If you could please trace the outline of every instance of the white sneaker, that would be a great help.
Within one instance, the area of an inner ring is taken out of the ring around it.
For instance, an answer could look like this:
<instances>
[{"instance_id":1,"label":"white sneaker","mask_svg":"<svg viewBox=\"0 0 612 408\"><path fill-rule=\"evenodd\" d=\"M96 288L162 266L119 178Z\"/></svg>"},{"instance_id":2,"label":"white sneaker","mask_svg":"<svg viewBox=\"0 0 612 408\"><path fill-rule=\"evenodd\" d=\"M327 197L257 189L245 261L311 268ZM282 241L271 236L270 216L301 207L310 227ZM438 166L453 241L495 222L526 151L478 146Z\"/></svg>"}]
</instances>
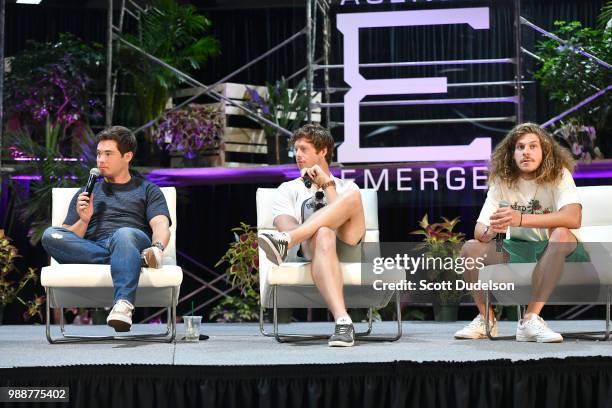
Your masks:
<instances>
[{"instance_id":1,"label":"white sneaker","mask_svg":"<svg viewBox=\"0 0 612 408\"><path fill-rule=\"evenodd\" d=\"M163 267L163 253L160 248L154 246L151 247L147 248L142 251L141 255L143 262L142 262L144 266L157 269Z\"/></svg>"},{"instance_id":2,"label":"white sneaker","mask_svg":"<svg viewBox=\"0 0 612 408\"><path fill-rule=\"evenodd\" d=\"M469 324L455 333L454 336L457 339L483 339L487 338L485 320L482 315L478 314ZM491 335L496 337L498 333L496 321L491 322Z\"/></svg>"},{"instance_id":3,"label":"white sneaker","mask_svg":"<svg viewBox=\"0 0 612 408\"><path fill-rule=\"evenodd\" d=\"M560 334L553 331L549 328L544 320L540 316L533 314L530 319L521 319L518 323L516 333L516 340L526 342L526 341L542 343L554 343L563 342L563 338Z\"/></svg>"},{"instance_id":4,"label":"white sneaker","mask_svg":"<svg viewBox=\"0 0 612 408\"><path fill-rule=\"evenodd\" d=\"M107 318L107 324L115 329L116 332L126 332L130 330L132 323L132 317L134 306L128 301L123 299L119 299L115 304L112 309Z\"/></svg>"}]
</instances>

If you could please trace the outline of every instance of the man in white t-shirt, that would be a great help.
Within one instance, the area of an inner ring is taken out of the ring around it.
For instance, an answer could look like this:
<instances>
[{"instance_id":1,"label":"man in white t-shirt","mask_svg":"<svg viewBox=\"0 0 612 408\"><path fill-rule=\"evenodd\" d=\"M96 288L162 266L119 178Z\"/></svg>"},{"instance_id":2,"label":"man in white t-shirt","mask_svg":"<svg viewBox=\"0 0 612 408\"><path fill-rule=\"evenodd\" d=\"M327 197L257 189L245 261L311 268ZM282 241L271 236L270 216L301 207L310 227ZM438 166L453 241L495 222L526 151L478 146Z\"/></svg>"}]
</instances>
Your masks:
<instances>
[{"instance_id":1,"label":"man in white t-shirt","mask_svg":"<svg viewBox=\"0 0 612 408\"><path fill-rule=\"evenodd\" d=\"M562 147L543 129L536 124L527 123L517 126L497 145L491 156L488 194L475 226L474 239L465 243L462 249L462 257L484 259L484 265L496 264L504 262L537 262L532 275L532 298L523 317L517 324L516 341L563 342L562 336L550 329L539 315L542 309L562 274L566 258L582 256L578 253L585 250L578 244L577 230L581 224L582 205L571 173L575 164L569 152ZM455 333L455 337L461 339L472 339L485 338L485 306L482 292L472 292L480 313L470 324ZM474 268L466 271L463 278L467 281L474 282L478 280L478 270ZM496 235L508 232L510 240L503 240L503 248L496 248ZM498 333L495 320L491 324L493 336ZM488 314L494 319L492 309Z\"/></svg>"},{"instance_id":2,"label":"man in white t-shirt","mask_svg":"<svg viewBox=\"0 0 612 408\"><path fill-rule=\"evenodd\" d=\"M343 293L343 277L339 257L352 257L351 261L360 261L360 244L365 234L365 218L359 188L351 181L343 180L333 177L329 168L334 145L334 140L329 131L318 124L307 124L296 131L290 142L294 146L297 165L300 169L302 177L281 184L278 188L272 209L274 220L274 224L278 231L271 234L260 233L258 242L269 260L279 266L286 258L288 249L300 245L299 255L311 261L311 271L314 282L334 317L336 324L335 331L327 343L331 346L352 346L354 342L354 327L345 305Z\"/></svg>"}]
</instances>

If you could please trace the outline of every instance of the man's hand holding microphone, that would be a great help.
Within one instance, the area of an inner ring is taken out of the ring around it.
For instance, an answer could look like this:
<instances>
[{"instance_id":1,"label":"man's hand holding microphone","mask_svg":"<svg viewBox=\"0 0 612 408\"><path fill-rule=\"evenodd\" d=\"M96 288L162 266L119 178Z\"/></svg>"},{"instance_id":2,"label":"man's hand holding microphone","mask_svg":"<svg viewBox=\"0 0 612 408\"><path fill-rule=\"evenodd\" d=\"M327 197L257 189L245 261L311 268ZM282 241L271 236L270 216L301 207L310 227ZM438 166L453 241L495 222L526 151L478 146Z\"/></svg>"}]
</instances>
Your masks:
<instances>
[{"instance_id":1,"label":"man's hand holding microphone","mask_svg":"<svg viewBox=\"0 0 612 408\"><path fill-rule=\"evenodd\" d=\"M309 168L303 168L300 170L302 179L308 189L314 183L318 187L320 187L331 180L330 176L325 173L320 167L319 165L315 165Z\"/></svg>"},{"instance_id":2,"label":"man's hand holding microphone","mask_svg":"<svg viewBox=\"0 0 612 408\"><path fill-rule=\"evenodd\" d=\"M522 216L520 212L513 210L507 201L502 200L499 204L499 208L497 210L490 218L490 228L491 232L496 234L495 238L496 242L496 252L502 252L503 243L508 227L517 227L521 226Z\"/></svg>"}]
</instances>

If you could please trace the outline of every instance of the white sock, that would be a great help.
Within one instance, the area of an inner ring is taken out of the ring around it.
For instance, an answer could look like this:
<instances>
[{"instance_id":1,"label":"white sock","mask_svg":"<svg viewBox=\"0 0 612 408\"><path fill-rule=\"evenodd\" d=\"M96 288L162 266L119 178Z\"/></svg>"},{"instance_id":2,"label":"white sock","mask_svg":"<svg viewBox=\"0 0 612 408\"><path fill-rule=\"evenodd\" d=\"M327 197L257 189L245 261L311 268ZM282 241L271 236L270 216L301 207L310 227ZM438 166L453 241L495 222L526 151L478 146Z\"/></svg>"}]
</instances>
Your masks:
<instances>
[{"instance_id":1,"label":"white sock","mask_svg":"<svg viewBox=\"0 0 612 408\"><path fill-rule=\"evenodd\" d=\"M291 238L289 232L280 232L289 244L291 242Z\"/></svg>"},{"instance_id":2,"label":"white sock","mask_svg":"<svg viewBox=\"0 0 612 408\"><path fill-rule=\"evenodd\" d=\"M350 317L351 316L346 315L341 317L340 317L336 320L336 324L351 324L353 323Z\"/></svg>"}]
</instances>

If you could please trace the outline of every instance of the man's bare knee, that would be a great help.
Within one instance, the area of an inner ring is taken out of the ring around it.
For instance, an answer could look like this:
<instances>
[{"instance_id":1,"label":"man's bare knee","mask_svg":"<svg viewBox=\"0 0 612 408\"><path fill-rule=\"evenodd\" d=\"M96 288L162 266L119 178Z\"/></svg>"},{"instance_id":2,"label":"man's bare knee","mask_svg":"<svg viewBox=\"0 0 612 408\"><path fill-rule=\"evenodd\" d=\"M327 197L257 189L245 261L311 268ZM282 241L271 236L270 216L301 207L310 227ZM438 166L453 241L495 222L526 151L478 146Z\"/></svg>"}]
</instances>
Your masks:
<instances>
[{"instance_id":1,"label":"man's bare knee","mask_svg":"<svg viewBox=\"0 0 612 408\"><path fill-rule=\"evenodd\" d=\"M549 244L546 250L563 255L567 255L575 250L577 241L575 237L568 228L563 227L554 228L550 233Z\"/></svg>"},{"instance_id":2,"label":"man's bare knee","mask_svg":"<svg viewBox=\"0 0 612 408\"><path fill-rule=\"evenodd\" d=\"M549 241L551 242L566 243L577 242L574 236L568 228L562 227L558 227L551 230Z\"/></svg>"},{"instance_id":3,"label":"man's bare knee","mask_svg":"<svg viewBox=\"0 0 612 408\"><path fill-rule=\"evenodd\" d=\"M315 252L319 253L323 252L327 253L327 252L336 250L336 235L335 231L327 227L320 227L317 231L313 237L315 248Z\"/></svg>"}]
</instances>

